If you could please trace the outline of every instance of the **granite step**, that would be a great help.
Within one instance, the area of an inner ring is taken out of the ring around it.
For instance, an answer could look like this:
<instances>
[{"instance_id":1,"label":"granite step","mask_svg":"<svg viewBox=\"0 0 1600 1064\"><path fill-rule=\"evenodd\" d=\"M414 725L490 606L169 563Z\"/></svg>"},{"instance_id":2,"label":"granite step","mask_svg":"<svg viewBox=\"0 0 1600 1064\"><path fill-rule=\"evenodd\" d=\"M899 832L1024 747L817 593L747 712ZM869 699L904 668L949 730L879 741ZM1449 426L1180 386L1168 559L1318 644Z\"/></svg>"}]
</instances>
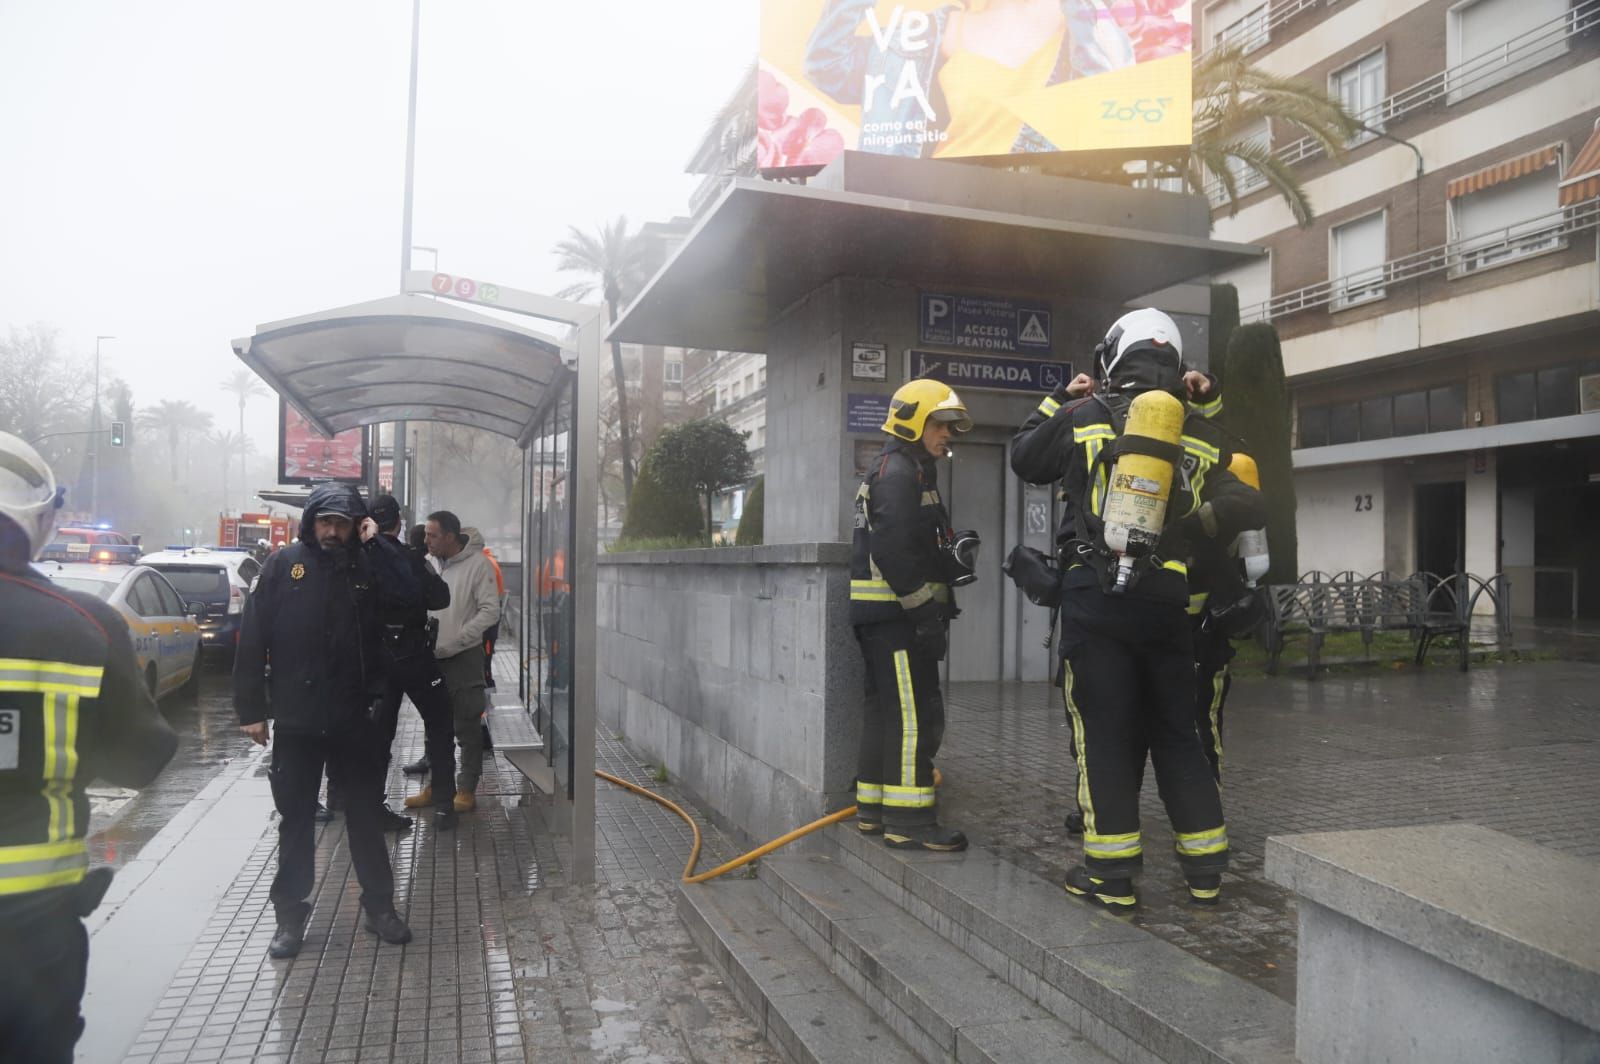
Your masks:
<instances>
[{"instance_id":1,"label":"granite step","mask_svg":"<svg viewBox=\"0 0 1600 1064\"><path fill-rule=\"evenodd\" d=\"M836 856L812 854L769 858L762 862L758 879L771 891L768 903L792 932L923 1061L993 1064L1111 1064L1111 1059L1079 1033L845 868Z\"/></svg>"},{"instance_id":2,"label":"granite step","mask_svg":"<svg viewBox=\"0 0 1600 1064\"><path fill-rule=\"evenodd\" d=\"M1160 1061L1199 1064L1289 1064L1295 1060L1295 1017L1293 1005L1131 924L1126 917L1095 909L1066 896L1061 887L976 846L961 854L940 855L895 851L844 826L826 833L836 864L879 898L885 909L913 918L1027 1000L1087 1038L1115 1060L1136 1064ZM796 858L763 862L763 879L783 879ZM1197 910L1194 919L1227 920L1226 904L1217 910ZM787 897L797 893L797 884L773 886Z\"/></svg>"},{"instance_id":3,"label":"granite step","mask_svg":"<svg viewBox=\"0 0 1600 1064\"><path fill-rule=\"evenodd\" d=\"M762 884L752 879L724 879L705 884L680 886L679 910L693 940L723 973L738 1000L759 1024L767 1040L793 1064L829 1064L840 1061L872 1061L876 1064L917 1064L920 1060L893 1031L856 996L786 926L769 905L776 900Z\"/></svg>"}]
</instances>

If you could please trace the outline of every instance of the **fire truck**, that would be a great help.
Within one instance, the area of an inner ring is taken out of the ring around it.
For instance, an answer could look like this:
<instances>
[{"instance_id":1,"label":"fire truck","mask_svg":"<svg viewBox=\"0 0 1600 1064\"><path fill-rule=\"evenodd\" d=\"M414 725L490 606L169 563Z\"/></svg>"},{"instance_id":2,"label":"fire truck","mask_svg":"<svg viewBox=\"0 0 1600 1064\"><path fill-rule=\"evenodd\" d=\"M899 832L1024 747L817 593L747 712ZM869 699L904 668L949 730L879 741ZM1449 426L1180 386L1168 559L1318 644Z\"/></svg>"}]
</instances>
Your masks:
<instances>
[{"instance_id":1,"label":"fire truck","mask_svg":"<svg viewBox=\"0 0 1600 1064\"><path fill-rule=\"evenodd\" d=\"M217 545L226 548L234 547L253 548L260 542L266 542L272 550L292 542L290 517L257 513L243 513L237 516L222 515L219 522Z\"/></svg>"}]
</instances>

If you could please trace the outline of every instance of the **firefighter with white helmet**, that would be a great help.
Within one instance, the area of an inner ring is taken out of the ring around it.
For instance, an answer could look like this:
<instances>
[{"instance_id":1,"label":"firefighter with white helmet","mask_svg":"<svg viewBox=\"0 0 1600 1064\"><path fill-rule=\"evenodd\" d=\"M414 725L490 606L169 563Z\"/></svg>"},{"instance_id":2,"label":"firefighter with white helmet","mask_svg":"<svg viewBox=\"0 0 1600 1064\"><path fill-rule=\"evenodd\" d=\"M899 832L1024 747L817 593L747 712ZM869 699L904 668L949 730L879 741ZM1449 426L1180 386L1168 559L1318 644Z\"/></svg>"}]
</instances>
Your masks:
<instances>
[{"instance_id":1,"label":"firefighter with white helmet","mask_svg":"<svg viewBox=\"0 0 1600 1064\"><path fill-rule=\"evenodd\" d=\"M961 399L946 383L918 378L896 390L882 430L892 437L875 459L856 496L851 575L850 621L861 645L867 673L867 693L857 779L858 826L865 833L882 834L889 847L950 852L967 848L965 835L939 824L932 768L944 732L944 711L937 670L948 649L948 624L957 612L952 588L971 580L978 543L976 533L953 531L937 487L936 461L948 455L951 436L971 430L972 422Z\"/></svg>"},{"instance_id":2,"label":"firefighter with white helmet","mask_svg":"<svg viewBox=\"0 0 1600 1064\"><path fill-rule=\"evenodd\" d=\"M1140 309L1117 320L1095 352L1098 393L1074 402L1065 389L1045 399L1013 439L1012 468L1029 484L1061 483L1067 510L1057 540L1061 569L1060 618L1063 692L1078 770L1078 798L1084 814L1084 865L1071 871L1064 886L1073 895L1107 908L1128 909L1137 904L1132 878L1143 867L1138 795L1146 756L1152 756L1192 900L1205 905L1217 901L1229 850L1219 795L1196 731L1193 649L1186 561L1193 543L1210 537L1227 542L1245 528L1260 527L1263 511L1259 495L1230 474L1220 436L1199 413L1183 409L1194 388L1185 378L1181 337L1173 320L1161 311Z\"/></svg>"},{"instance_id":3,"label":"firefighter with white helmet","mask_svg":"<svg viewBox=\"0 0 1600 1064\"><path fill-rule=\"evenodd\" d=\"M84 1025L79 1010L86 977L88 942L82 920L97 907L112 877L109 868L89 869L85 839L91 818L86 788L96 778L134 789L151 783L175 752L178 738L159 714L137 666L127 624L114 609L93 596L58 589L29 566L50 539L63 496L49 467L32 447L14 435L0 432L0 1060L66 1064Z\"/></svg>"}]
</instances>

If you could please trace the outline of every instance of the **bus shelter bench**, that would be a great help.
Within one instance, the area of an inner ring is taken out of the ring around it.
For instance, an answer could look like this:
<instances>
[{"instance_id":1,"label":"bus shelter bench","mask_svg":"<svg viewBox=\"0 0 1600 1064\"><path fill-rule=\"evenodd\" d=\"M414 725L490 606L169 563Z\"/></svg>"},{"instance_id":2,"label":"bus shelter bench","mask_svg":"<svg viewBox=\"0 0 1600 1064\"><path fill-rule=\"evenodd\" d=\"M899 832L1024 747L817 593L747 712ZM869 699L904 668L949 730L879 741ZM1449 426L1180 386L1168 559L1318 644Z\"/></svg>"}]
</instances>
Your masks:
<instances>
[{"instance_id":1,"label":"bus shelter bench","mask_svg":"<svg viewBox=\"0 0 1600 1064\"><path fill-rule=\"evenodd\" d=\"M1308 677L1316 678L1325 637L1334 632L1359 632L1369 657L1374 634L1381 631L1407 631L1416 643L1415 664L1422 665L1431 646L1440 636L1454 636L1457 640L1459 669L1466 671L1469 657L1468 622L1458 607L1453 588L1443 584L1431 586L1426 575L1392 578L1381 575L1360 579L1338 578L1267 587L1271 609L1267 634L1267 674L1276 676L1284 648L1291 637L1306 637Z\"/></svg>"}]
</instances>

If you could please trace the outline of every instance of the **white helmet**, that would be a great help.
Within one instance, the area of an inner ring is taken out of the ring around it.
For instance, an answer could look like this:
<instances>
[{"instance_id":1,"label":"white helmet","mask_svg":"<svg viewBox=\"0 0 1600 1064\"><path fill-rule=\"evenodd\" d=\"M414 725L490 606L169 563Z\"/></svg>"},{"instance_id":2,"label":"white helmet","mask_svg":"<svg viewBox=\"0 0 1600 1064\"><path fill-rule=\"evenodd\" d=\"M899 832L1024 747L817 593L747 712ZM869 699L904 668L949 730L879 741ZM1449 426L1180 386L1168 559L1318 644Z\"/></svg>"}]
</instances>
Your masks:
<instances>
[{"instance_id":1,"label":"white helmet","mask_svg":"<svg viewBox=\"0 0 1600 1064\"><path fill-rule=\"evenodd\" d=\"M1098 366L1103 377L1109 377L1126 354L1137 349L1152 349L1172 352L1176 361L1182 363L1182 338L1176 323L1165 313L1152 308L1133 311L1120 317L1109 329L1099 351Z\"/></svg>"},{"instance_id":2,"label":"white helmet","mask_svg":"<svg viewBox=\"0 0 1600 1064\"><path fill-rule=\"evenodd\" d=\"M58 489L53 474L48 465L30 445L18 437L8 433L0 432L0 514L16 524L28 540L30 559L36 559L51 538L57 510L62 506L64 493Z\"/></svg>"}]
</instances>

